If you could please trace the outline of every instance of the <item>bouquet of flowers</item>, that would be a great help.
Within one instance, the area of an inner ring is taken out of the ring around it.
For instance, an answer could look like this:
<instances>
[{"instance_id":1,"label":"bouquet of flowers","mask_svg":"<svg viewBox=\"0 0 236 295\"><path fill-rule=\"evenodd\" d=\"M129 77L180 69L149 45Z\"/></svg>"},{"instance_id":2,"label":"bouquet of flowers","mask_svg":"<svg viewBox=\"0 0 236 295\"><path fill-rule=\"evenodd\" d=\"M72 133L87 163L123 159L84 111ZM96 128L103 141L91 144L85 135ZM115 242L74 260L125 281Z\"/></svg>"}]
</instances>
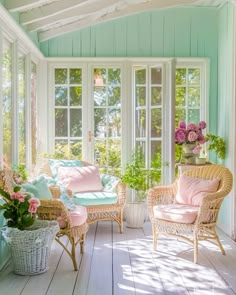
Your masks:
<instances>
[{"instance_id":1,"label":"bouquet of flowers","mask_svg":"<svg viewBox=\"0 0 236 295\"><path fill-rule=\"evenodd\" d=\"M202 130L206 128L206 126L207 126L205 121L201 121L197 124L193 123L186 124L185 122L181 121L180 121L178 125L178 127L175 131L175 143L179 145L186 144L197 144L193 151L195 154L199 153L201 148L199 144L204 144L207 140L205 136L203 135Z\"/></svg>"},{"instance_id":2,"label":"bouquet of flowers","mask_svg":"<svg viewBox=\"0 0 236 295\"><path fill-rule=\"evenodd\" d=\"M33 224L36 218L36 211L40 204L39 200L33 197L29 193L21 191L21 187L16 186L12 195L0 188L0 194L3 196L6 203L0 206L0 210L4 210L3 216L6 218L8 227L18 228L19 230L23 230Z\"/></svg>"}]
</instances>

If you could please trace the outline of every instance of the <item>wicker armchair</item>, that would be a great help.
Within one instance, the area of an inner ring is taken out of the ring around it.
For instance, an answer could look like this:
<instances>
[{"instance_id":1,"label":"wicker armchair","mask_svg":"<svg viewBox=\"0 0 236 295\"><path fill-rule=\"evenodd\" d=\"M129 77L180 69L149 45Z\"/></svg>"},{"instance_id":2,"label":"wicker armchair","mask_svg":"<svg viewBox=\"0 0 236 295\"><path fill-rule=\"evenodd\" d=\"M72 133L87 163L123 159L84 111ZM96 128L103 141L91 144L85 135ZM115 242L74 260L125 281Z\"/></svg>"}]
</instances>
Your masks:
<instances>
[{"instance_id":1,"label":"wicker armchair","mask_svg":"<svg viewBox=\"0 0 236 295\"><path fill-rule=\"evenodd\" d=\"M118 223L121 234L123 231L123 212L126 199L126 186L120 180L116 185L115 189L118 197L117 203L113 204L96 205L92 206L86 206L88 215L87 223L90 224L97 221L102 220L112 220ZM42 174L52 177L52 173L49 164L48 159L44 159L35 170L34 175L35 176ZM50 188L54 198L60 198L61 193L59 186L54 186ZM85 161L82 161L84 166L89 166L93 164L91 164ZM71 197L73 197L71 190L67 190L67 194Z\"/></svg>"},{"instance_id":2,"label":"wicker armchair","mask_svg":"<svg viewBox=\"0 0 236 295\"><path fill-rule=\"evenodd\" d=\"M224 256L225 252L216 232L215 228L220 208L224 198L232 190L232 173L226 168L219 165L211 165L203 167L195 168L187 171L183 174L194 178L209 180L218 179L220 180L218 190L215 192L205 194L198 208L197 208L195 221L191 223L183 223L170 220L159 219L155 213L155 208L159 208L158 205L164 205L170 208L174 203L176 209L175 199L178 188L178 178L171 186L166 186L154 187L148 191L148 206L149 216L152 224L153 236L153 246L155 251L157 244L157 239L159 234L171 235L185 240L192 243L194 247L194 263L197 263L198 255L198 241L203 240L211 241L219 247Z\"/></svg>"},{"instance_id":3,"label":"wicker armchair","mask_svg":"<svg viewBox=\"0 0 236 295\"><path fill-rule=\"evenodd\" d=\"M88 229L88 225L87 222L77 226L73 226L70 214L68 210L64 204L60 201L55 199L40 199L40 206L37 211L38 219L62 221L63 225L58 232L55 239L65 250L73 261L74 270L78 270L75 253L76 246L80 243L80 252L83 253L85 237ZM7 169L0 171L0 187L9 193L13 193L13 181L18 176L11 170ZM63 236L67 236L70 242L71 246L67 247L68 246L59 239ZM52 194L55 194L56 188L52 186L51 190Z\"/></svg>"}]
</instances>

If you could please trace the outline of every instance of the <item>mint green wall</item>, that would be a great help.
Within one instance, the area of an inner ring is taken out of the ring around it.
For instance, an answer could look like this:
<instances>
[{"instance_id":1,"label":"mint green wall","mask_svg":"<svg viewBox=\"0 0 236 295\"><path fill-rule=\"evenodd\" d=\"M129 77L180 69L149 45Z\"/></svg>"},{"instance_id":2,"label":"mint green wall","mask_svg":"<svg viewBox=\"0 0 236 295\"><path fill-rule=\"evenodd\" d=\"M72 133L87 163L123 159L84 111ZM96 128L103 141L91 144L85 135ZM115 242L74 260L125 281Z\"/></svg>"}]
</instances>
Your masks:
<instances>
[{"instance_id":1,"label":"mint green wall","mask_svg":"<svg viewBox=\"0 0 236 295\"><path fill-rule=\"evenodd\" d=\"M232 4L225 4L221 9L219 13L219 30L218 53L218 134L224 138L228 144L230 123L229 121L230 105L230 101L232 97L232 69L233 65L232 60L233 52L233 9ZM231 210L231 197L227 197L224 201L223 205L220 212L219 220L219 224L222 229L230 235ZM230 163L229 154L225 162L226 167Z\"/></svg>"},{"instance_id":2,"label":"mint green wall","mask_svg":"<svg viewBox=\"0 0 236 295\"><path fill-rule=\"evenodd\" d=\"M217 73L218 63L217 59L218 35L218 10L214 8L178 8L174 9L147 12L112 21L60 36L40 44L41 51L48 57L208 57L210 60L210 122L208 122L211 133L216 133L217 127L216 123L217 113Z\"/></svg>"}]
</instances>

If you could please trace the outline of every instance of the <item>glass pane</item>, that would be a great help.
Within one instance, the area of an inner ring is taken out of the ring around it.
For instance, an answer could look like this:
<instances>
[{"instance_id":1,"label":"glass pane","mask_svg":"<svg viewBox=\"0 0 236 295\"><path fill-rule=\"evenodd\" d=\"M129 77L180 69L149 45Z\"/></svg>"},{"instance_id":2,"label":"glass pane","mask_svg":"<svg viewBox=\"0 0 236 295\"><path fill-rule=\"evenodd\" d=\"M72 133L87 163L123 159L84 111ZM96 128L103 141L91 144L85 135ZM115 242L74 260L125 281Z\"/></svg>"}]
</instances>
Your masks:
<instances>
[{"instance_id":1,"label":"glass pane","mask_svg":"<svg viewBox=\"0 0 236 295\"><path fill-rule=\"evenodd\" d=\"M154 168L158 169L159 167L159 170L162 166L161 159L161 141L151 141L151 167Z\"/></svg>"},{"instance_id":2,"label":"glass pane","mask_svg":"<svg viewBox=\"0 0 236 295\"><path fill-rule=\"evenodd\" d=\"M136 106L145 106L146 104L146 87L136 87Z\"/></svg>"},{"instance_id":3,"label":"glass pane","mask_svg":"<svg viewBox=\"0 0 236 295\"><path fill-rule=\"evenodd\" d=\"M119 140L109 139L108 142L108 165L109 167L118 168L121 166L121 141Z\"/></svg>"},{"instance_id":4,"label":"glass pane","mask_svg":"<svg viewBox=\"0 0 236 295\"><path fill-rule=\"evenodd\" d=\"M79 140L71 140L70 143L70 158L81 159L82 159L82 142L81 140L77 141Z\"/></svg>"},{"instance_id":5,"label":"glass pane","mask_svg":"<svg viewBox=\"0 0 236 295\"><path fill-rule=\"evenodd\" d=\"M175 118L175 128L179 127L178 126L178 123L181 121L186 121L186 110L184 109L176 109Z\"/></svg>"},{"instance_id":6,"label":"glass pane","mask_svg":"<svg viewBox=\"0 0 236 295\"><path fill-rule=\"evenodd\" d=\"M37 152L37 137L36 139L37 131L37 65L33 62L31 62L31 140L32 160L32 164L36 164Z\"/></svg>"},{"instance_id":7,"label":"glass pane","mask_svg":"<svg viewBox=\"0 0 236 295\"><path fill-rule=\"evenodd\" d=\"M70 69L70 84L81 84L82 82L82 70L80 69Z\"/></svg>"},{"instance_id":8,"label":"glass pane","mask_svg":"<svg viewBox=\"0 0 236 295\"><path fill-rule=\"evenodd\" d=\"M25 130L25 60L24 56L19 56L18 61L18 107L19 129L19 163L25 163L26 161L26 140L25 135L26 137Z\"/></svg>"},{"instance_id":9,"label":"glass pane","mask_svg":"<svg viewBox=\"0 0 236 295\"><path fill-rule=\"evenodd\" d=\"M55 158L58 159L64 159L69 158L68 151L68 144L67 140L55 140Z\"/></svg>"},{"instance_id":10,"label":"glass pane","mask_svg":"<svg viewBox=\"0 0 236 295\"><path fill-rule=\"evenodd\" d=\"M160 137L162 133L162 116L161 109L152 109L151 112L151 137Z\"/></svg>"},{"instance_id":11,"label":"glass pane","mask_svg":"<svg viewBox=\"0 0 236 295\"><path fill-rule=\"evenodd\" d=\"M136 70L135 73L135 83L138 84L146 84L146 69L139 69L141 70Z\"/></svg>"},{"instance_id":12,"label":"glass pane","mask_svg":"<svg viewBox=\"0 0 236 295\"><path fill-rule=\"evenodd\" d=\"M190 89L189 87L188 102L188 106L196 107L200 107L200 88L198 87L191 87Z\"/></svg>"},{"instance_id":13,"label":"glass pane","mask_svg":"<svg viewBox=\"0 0 236 295\"><path fill-rule=\"evenodd\" d=\"M80 86L76 87L70 87L70 105L73 106L81 106L82 104L82 87L78 87Z\"/></svg>"},{"instance_id":14,"label":"glass pane","mask_svg":"<svg viewBox=\"0 0 236 295\"><path fill-rule=\"evenodd\" d=\"M181 85L186 84L186 69L184 68L180 69L176 69L176 85Z\"/></svg>"},{"instance_id":15,"label":"glass pane","mask_svg":"<svg viewBox=\"0 0 236 295\"><path fill-rule=\"evenodd\" d=\"M109 110L108 121L108 129L109 131L108 136L111 137L120 137L121 135L121 111L117 109L110 108Z\"/></svg>"},{"instance_id":16,"label":"glass pane","mask_svg":"<svg viewBox=\"0 0 236 295\"><path fill-rule=\"evenodd\" d=\"M199 68L197 69L189 69L188 72L188 80L190 84L200 84L200 70Z\"/></svg>"},{"instance_id":17,"label":"glass pane","mask_svg":"<svg viewBox=\"0 0 236 295\"><path fill-rule=\"evenodd\" d=\"M151 71L151 84L161 84L162 82L162 69L160 68L152 68Z\"/></svg>"},{"instance_id":18,"label":"glass pane","mask_svg":"<svg viewBox=\"0 0 236 295\"><path fill-rule=\"evenodd\" d=\"M196 124L199 122L200 118L200 110L189 110L188 113L188 122L194 122Z\"/></svg>"},{"instance_id":19,"label":"glass pane","mask_svg":"<svg viewBox=\"0 0 236 295\"><path fill-rule=\"evenodd\" d=\"M55 136L58 137L64 137L68 136L68 125L67 120L68 118L67 109L55 109Z\"/></svg>"},{"instance_id":20,"label":"glass pane","mask_svg":"<svg viewBox=\"0 0 236 295\"><path fill-rule=\"evenodd\" d=\"M120 69L118 68L113 68L111 69L112 68L108 69L108 84L111 84L113 87L117 85L119 86L120 84Z\"/></svg>"},{"instance_id":21,"label":"glass pane","mask_svg":"<svg viewBox=\"0 0 236 295\"><path fill-rule=\"evenodd\" d=\"M55 105L58 106L66 106L67 104L67 88L65 87L55 87Z\"/></svg>"},{"instance_id":22,"label":"glass pane","mask_svg":"<svg viewBox=\"0 0 236 295\"><path fill-rule=\"evenodd\" d=\"M106 109L102 108L95 108L94 111L94 129L95 137L103 138L106 137L107 132L106 123Z\"/></svg>"},{"instance_id":23,"label":"glass pane","mask_svg":"<svg viewBox=\"0 0 236 295\"><path fill-rule=\"evenodd\" d=\"M121 99L120 94L121 96L120 91L121 90L120 87L117 87L113 88L109 86L108 89L108 105L111 106L119 106L120 108L121 104L121 102L120 101Z\"/></svg>"},{"instance_id":24,"label":"glass pane","mask_svg":"<svg viewBox=\"0 0 236 295\"><path fill-rule=\"evenodd\" d=\"M106 69L104 68L98 68L94 69L94 85L99 87L103 87L106 83Z\"/></svg>"},{"instance_id":25,"label":"glass pane","mask_svg":"<svg viewBox=\"0 0 236 295\"><path fill-rule=\"evenodd\" d=\"M70 136L73 137L81 137L82 135L82 110L80 109L71 109L70 112Z\"/></svg>"},{"instance_id":26,"label":"glass pane","mask_svg":"<svg viewBox=\"0 0 236 295\"><path fill-rule=\"evenodd\" d=\"M185 98L186 100L186 87L176 87L176 106L180 106L184 107L186 103Z\"/></svg>"},{"instance_id":27,"label":"glass pane","mask_svg":"<svg viewBox=\"0 0 236 295\"><path fill-rule=\"evenodd\" d=\"M55 84L67 84L67 69L55 69Z\"/></svg>"},{"instance_id":28,"label":"glass pane","mask_svg":"<svg viewBox=\"0 0 236 295\"><path fill-rule=\"evenodd\" d=\"M136 129L136 137L145 137L146 135L146 110L137 110L136 112L136 116L135 121L136 121L135 125Z\"/></svg>"},{"instance_id":29,"label":"glass pane","mask_svg":"<svg viewBox=\"0 0 236 295\"><path fill-rule=\"evenodd\" d=\"M151 90L151 104L152 106L161 105L162 101L162 88L160 87L152 87Z\"/></svg>"},{"instance_id":30,"label":"glass pane","mask_svg":"<svg viewBox=\"0 0 236 295\"><path fill-rule=\"evenodd\" d=\"M106 105L106 96L107 98L106 91L106 87L95 87L94 90L94 105L97 106L102 106Z\"/></svg>"},{"instance_id":31,"label":"glass pane","mask_svg":"<svg viewBox=\"0 0 236 295\"><path fill-rule=\"evenodd\" d=\"M140 160L140 166L141 166L145 167L146 151L146 145L145 141L136 140L135 146L135 150L136 154L138 151L138 156Z\"/></svg>"}]
</instances>

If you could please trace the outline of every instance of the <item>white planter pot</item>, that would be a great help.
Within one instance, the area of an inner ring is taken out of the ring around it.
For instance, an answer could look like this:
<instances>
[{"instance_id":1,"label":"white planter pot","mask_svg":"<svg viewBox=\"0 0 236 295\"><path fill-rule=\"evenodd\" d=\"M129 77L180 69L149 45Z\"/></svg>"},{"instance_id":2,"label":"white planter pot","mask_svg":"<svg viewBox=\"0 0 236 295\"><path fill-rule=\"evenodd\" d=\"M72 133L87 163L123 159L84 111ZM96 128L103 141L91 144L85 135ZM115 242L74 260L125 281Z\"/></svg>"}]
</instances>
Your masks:
<instances>
[{"instance_id":1,"label":"white planter pot","mask_svg":"<svg viewBox=\"0 0 236 295\"><path fill-rule=\"evenodd\" d=\"M142 202L137 202L133 203L127 203L125 206L125 211L124 216L125 214L126 223L127 227L132 228L142 228L147 216L147 207L146 203Z\"/></svg>"}]
</instances>

